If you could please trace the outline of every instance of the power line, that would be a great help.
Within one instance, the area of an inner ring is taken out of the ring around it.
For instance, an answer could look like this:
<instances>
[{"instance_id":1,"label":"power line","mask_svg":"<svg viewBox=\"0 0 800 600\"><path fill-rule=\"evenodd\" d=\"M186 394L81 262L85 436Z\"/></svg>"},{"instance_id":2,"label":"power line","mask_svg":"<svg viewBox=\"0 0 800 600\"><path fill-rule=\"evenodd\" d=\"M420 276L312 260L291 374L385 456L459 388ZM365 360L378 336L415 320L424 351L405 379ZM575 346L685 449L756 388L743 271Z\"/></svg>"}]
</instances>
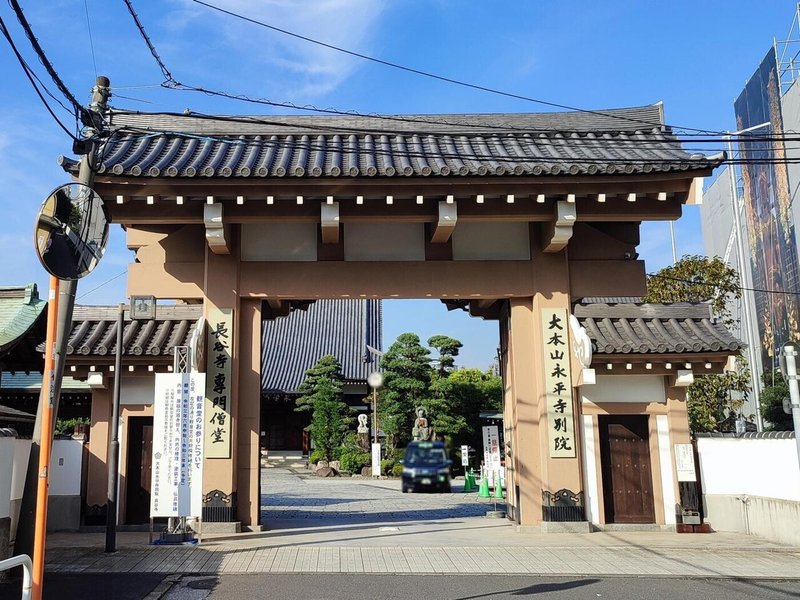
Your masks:
<instances>
[{"instance_id":1,"label":"power line","mask_svg":"<svg viewBox=\"0 0 800 600\"><path fill-rule=\"evenodd\" d=\"M36 81L37 77L33 73L19 52L1 16L0 18L0 31L8 42L23 71L27 77L37 95L48 112L62 130L64 130L68 136L74 140L78 139L64 124L55 113L50 106L39 89Z\"/></svg>"},{"instance_id":2,"label":"power line","mask_svg":"<svg viewBox=\"0 0 800 600\"><path fill-rule=\"evenodd\" d=\"M276 101L265 98L259 98L182 83L174 77L159 54L134 9L131 0L124 0L140 34L165 78L162 87L180 91L189 91L226 99L261 105L320 113L346 116L372 118L394 121L454 126L454 123L425 119L405 117L397 115L371 114L332 108L321 108L310 104L300 105L293 102ZM553 103L548 104L554 107L646 125L651 128L667 128L672 127L663 123L628 117L610 112L586 110ZM678 128L704 135L715 134L723 135L723 132L691 128ZM482 87L453 80L455 82L480 89ZM548 103L530 98L520 97L535 102ZM556 131L556 129L543 129L539 131ZM501 92L487 87L487 91ZM433 77L439 77L426 73L420 73ZM386 63L392 66L402 67L391 63ZM370 60L371 57L361 56ZM218 9L212 5L207 6Z\"/></svg>"},{"instance_id":3,"label":"power line","mask_svg":"<svg viewBox=\"0 0 800 600\"><path fill-rule=\"evenodd\" d=\"M658 273L649 273L647 277L674 281L692 285L713 287L716 288L720 288L724 285L717 283L680 278L656 274ZM791 296L800 296L800 292L793 292L776 290L753 288L746 287L739 285L730 286L730 287L741 292L742 291L749 291L757 293L762 293Z\"/></svg>"},{"instance_id":4,"label":"power line","mask_svg":"<svg viewBox=\"0 0 800 600\"><path fill-rule=\"evenodd\" d=\"M64 83L49 60L34 34L19 4L18 0L9 0L9 3L15 14L37 56L42 64L45 68L55 85L73 107L76 114L82 117L88 112L77 100ZM88 122L92 122L90 117L86 114Z\"/></svg>"},{"instance_id":5,"label":"power line","mask_svg":"<svg viewBox=\"0 0 800 600\"><path fill-rule=\"evenodd\" d=\"M85 13L86 17L87 28L90 45L91 53L95 76L97 79L98 74L92 33L89 12L88 4L88 0L84 0Z\"/></svg>"},{"instance_id":6,"label":"power line","mask_svg":"<svg viewBox=\"0 0 800 600\"><path fill-rule=\"evenodd\" d=\"M127 273L127 269L126 269L115 276L105 281L94 288L88 291L81 294L78 298L79 299L83 298L89 295L108 284L117 279L121 277Z\"/></svg>"},{"instance_id":7,"label":"power line","mask_svg":"<svg viewBox=\"0 0 800 600\"><path fill-rule=\"evenodd\" d=\"M220 7L201 0L192 0L192 2L233 17L283 34L342 53L389 67L447 83L480 91L560 109L607 117L622 119L629 121L635 121L654 127L661 127L665 124L632 118L628 118L602 111L585 109L517 94L425 71L360 53L320 41L313 38L292 32ZM721 133L708 130L687 127L673 127L677 129L705 133ZM125 0L127 4L130 0Z\"/></svg>"}]
</instances>

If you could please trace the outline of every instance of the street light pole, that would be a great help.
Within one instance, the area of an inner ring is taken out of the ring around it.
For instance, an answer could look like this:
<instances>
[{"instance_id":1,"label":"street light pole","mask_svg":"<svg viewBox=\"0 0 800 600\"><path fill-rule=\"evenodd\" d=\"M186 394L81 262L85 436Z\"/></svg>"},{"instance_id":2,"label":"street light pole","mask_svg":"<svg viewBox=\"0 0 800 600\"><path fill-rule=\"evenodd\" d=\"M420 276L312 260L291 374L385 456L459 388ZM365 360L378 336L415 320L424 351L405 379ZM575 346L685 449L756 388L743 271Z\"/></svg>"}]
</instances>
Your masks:
<instances>
[{"instance_id":1,"label":"street light pole","mask_svg":"<svg viewBox=\"0 0 800 600\"><path fill-rule=\"evenodd\" d=\"M757 365L756 343L757 337L754 333L751 315L750 298L749 290L745 289L742 292L742 308L744 325L743 329L747 339L747 351L753 394L756 410L756 417L758 429L763 431L763 418L761 414L760 391L760 382L757 377L756 369ZM745 288L751 287L746 275L744 246L741 237L741 224L739 214L739 200L736 185L735 170L733 164L729 165L730 173L730 186L737 259L738 266L741 276L741 285ZM769 126L771 122L766 122L737 131L726 134L729 159L733 157L732 137L736 136Z\"/></svg>"}]
</instances>

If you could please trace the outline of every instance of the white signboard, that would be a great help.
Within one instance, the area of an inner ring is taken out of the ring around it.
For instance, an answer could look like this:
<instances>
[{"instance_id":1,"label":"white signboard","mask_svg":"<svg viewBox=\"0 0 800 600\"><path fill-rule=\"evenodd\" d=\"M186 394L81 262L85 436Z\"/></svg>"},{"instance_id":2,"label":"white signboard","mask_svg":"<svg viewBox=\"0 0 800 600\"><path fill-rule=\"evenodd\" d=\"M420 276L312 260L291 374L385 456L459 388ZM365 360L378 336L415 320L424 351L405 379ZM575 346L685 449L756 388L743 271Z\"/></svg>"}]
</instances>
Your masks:
<instances>
[{"instance_id":1,"label":"white signboard","mask_svg":"<svg viewBox=\"0 0 800 600\"><path fill-rule=\"evenodd\" d=\"M697 481L694 458L694 454L692 444L675 444L674 447L677 477L679 482L693 482Z\"/></svg>"},{"instance_id":2,"label":"white signboard","mask_svg":"<svg viewBox=\"0 0 800 600\"><path fill-rule=\"evenodd\" d=\"M465 467L469 466L469 445L461 445L461 464Z\"/></svg>"},{"instance_id":3,"label":"white signboard","mask_svg":"<svg viewBox=\"0 0 800 600\"><path fill-rule=\"evenodd\" d=\"M576 457L576 445L573 412L572 391L566 310L545 308L541 310L542 324L542 338L544 362L544 377L549 439L549 454L550 458Z\"/></svg>"},{"instance_id":4,"label":"white signboard","mask_svg":"<svg viewBox=\"0 0 800 600\"><path fill-rule=\"evenodd\" d=\"M209 458L230 458L231 454L232 372L231 368L233 340L233 309L220 309L214 308L209 311L208 320L207 353L207 384L205 408L207 426L205 432L205 456Z\"/></svg>"},{"instance_id":5,"label":"white signboard","mask_svg":"<svg viewBox=\"0 0 800 600\"><path fill-rule=\"evenodd\" d=\"M204 448L204 407L205 373L167 373L155 375L155 385L150 517L202 517L202 491Z\"/></svg>"},{"instance_id":6,"label":"white signboard","mask_svg":"<svg viewBox=\"0 0 800 600\"><path fill-rule=\"evenodd\" d=\"M499 435L499 431L497 426L482 426L483 439L484 461L484 466L491 486L495 485L494 484L495 473L499 474L501 470L501 459Z\"/></svg>"},{"instance_id":7,"label":"white signboard","mask_svg":"<svg viewBox=\"0 0 800 600\"><path fill-rule=\"evenodd\" d=\"M379 477L381 473L381 443L373 443L371 446L372 451L371 458L371 472L373 477Z\"/></svg>"}]
</instances>

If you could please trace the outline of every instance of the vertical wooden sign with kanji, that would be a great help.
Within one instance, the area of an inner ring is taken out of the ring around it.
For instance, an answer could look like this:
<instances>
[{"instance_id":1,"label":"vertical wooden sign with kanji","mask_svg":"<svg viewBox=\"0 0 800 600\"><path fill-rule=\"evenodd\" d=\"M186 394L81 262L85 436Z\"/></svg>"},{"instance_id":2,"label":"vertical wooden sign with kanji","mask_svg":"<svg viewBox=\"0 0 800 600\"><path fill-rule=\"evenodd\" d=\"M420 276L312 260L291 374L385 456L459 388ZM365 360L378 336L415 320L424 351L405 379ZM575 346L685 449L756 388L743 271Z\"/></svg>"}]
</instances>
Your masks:
<instances>
[{"instance_id":1,"label":"vertical wooden sign with kanji","mask_svg":"<svg viewBox=\"0 0 800 600\"><path fill-rule=\"evenodd\" d=\"M542 324L542 339L544 358L544 381L546 394L549 447L549 457L554 458L575 458L576 451L571 378L567 312L563 309L542 308L541 312Z\"/></svg>"},{"instance_id":2,"label":"vertical wooden sign with kanji","mask_svg":"<svg viewBox=\"0 0 800 600\"><path fill-rule=\"evenodd\" d=\"M209 310L208 319L207 350L206 358L207 366L205 412L205 458L231 458L231 393L232 389L231 370L233 339L233 309L214 309Z\"/></svg>"}]
</instances>

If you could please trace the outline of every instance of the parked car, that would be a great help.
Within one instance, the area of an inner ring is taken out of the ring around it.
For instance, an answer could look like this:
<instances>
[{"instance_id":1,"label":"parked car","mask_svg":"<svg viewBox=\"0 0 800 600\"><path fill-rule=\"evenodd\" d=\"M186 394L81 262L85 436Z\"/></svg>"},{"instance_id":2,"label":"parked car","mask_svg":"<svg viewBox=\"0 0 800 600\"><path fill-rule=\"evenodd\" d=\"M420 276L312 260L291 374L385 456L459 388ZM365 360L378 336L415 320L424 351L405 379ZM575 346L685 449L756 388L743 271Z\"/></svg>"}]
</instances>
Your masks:
<instances>
[{"instance_id":1,"label":"parked car","mask_svg":"<svg viewBox=\"0 0 800 600\"><path fill-rule=\"evenodd\" d=\"M451 489L450 469L452 462L447 456L446 445L442 442L412 442L407 446L403 460L402 487L402 493L421 491L436 491L449 493Z\"/></svg>"}]
</instances>

